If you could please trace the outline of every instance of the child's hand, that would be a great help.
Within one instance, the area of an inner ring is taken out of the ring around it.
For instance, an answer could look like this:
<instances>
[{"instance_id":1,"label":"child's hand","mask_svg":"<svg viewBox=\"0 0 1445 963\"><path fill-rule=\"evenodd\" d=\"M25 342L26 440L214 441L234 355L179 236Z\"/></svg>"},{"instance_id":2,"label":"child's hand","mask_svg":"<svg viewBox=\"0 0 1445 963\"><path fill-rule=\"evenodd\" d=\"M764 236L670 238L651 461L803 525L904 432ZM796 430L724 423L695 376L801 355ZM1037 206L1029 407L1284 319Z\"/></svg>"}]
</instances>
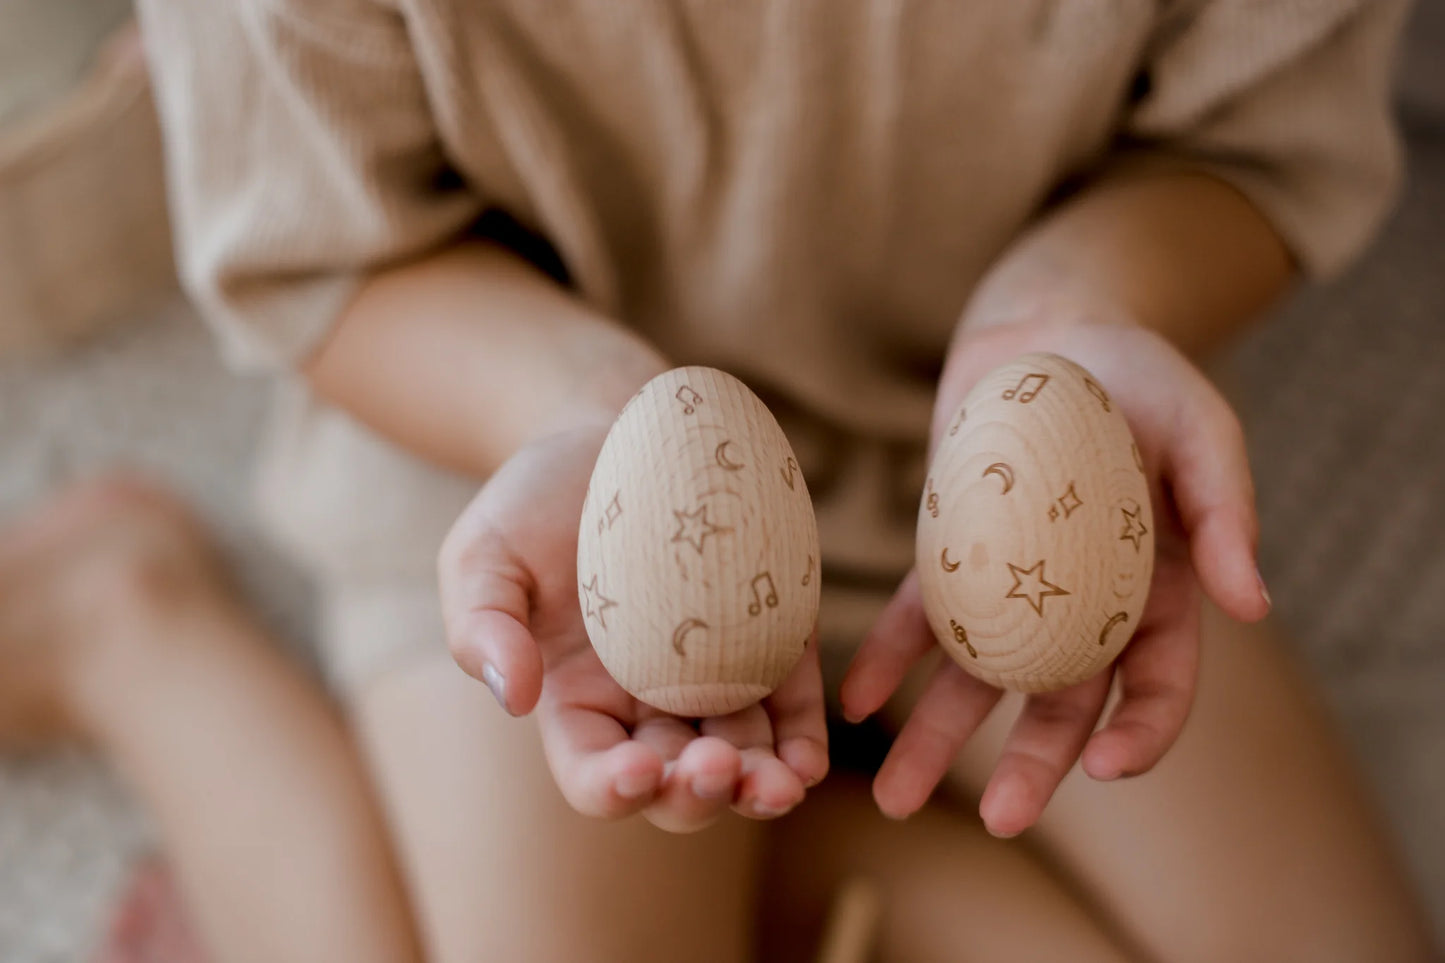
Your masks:
<instances>
[{"instance_id":1,"label":"child's hand","mask_svg":"<svg viewBox=\"0 0 1445 963\"><path fill-rule=\"evenodd\" d=\"M656 825L672 831L700 830L729 807L746 816L765 819L788 811L826 772L828 766L821 677L815 641L777 692L757 706L693 724L636 701L610 677L594 652L583 627L576 575L577 535L586 488L608 426L599 422L545 438L521 449L490 480L452 528L441 553L439 574L449 642L458 663L472 676L487 683L507 712L521 715L536 707L549 764L565 797L580 813L615 818L641 811Z\"/></svg>"},{"instance_id":2,"label":"child's hand","mask_svg":"<svg viewBox=\"0 0 1445 963\"><path fill-rule=\"evenodd\" d=\"M1148 602L1133 640L1110 670L1087 682L1060 691L1029 696L981 800L980 813L991 833L1012 836L1033 824L1062 779L1080 757L1088 775L1104 781L1152 769L1178 736L1190 709L1196 678L1200 610L1199 587L1230 616L1247 622L1264 618L1270 607L1253 555L1258 527L1242 430L1230 407L1208 380L1164 339L1141 328L1122 325L1029 323L1004 326L962 336L953 346L940 385L931 438L935 440L971 386L988 371L1028 351L1053 351L1089 368L1125 412L1148 469L1158 525L1158 554ZM961 748L1002 696L946 658L912 711L875 781L875 797L884 812L901 817L921 808ZM936 645L922 610L916 576L911 572L859 651L842 688L842 704L850 719L860 719L878 710L899 685L907 669ZM1116 674L1122 696L1103 729L1093 732Z\"/></svg>"}]
</instances>

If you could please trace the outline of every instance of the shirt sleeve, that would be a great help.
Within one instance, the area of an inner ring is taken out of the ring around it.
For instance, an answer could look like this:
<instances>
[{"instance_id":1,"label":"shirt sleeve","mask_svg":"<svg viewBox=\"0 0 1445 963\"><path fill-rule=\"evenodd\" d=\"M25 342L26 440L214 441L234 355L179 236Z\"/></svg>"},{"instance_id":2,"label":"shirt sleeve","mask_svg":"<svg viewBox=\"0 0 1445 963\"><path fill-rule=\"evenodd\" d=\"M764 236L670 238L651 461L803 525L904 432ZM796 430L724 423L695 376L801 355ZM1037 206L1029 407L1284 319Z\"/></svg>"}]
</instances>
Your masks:
<instances>
[{"instance_id":1,"label":"shirt sleeve","mask_svg":"<svg viewBox=\"0 0 1445 963\"><path fill-rule=\"evenodd\" d=\"M401 17L369 0L327 0L290 5L283 0L141 0L140 11L165 138L171 204L182 283L218 335L227 361L241 370L272 371L295 366L316 348L367 272L442 242L465 228L481 209L481 198L450 169L432 122L424 86Z\"/></svg>"},{"instance_id":2,"label":"shirt sleeve","mask_svg":"<svg viewBox=\"0 0 1445 963\"><path fill-rule=\"evenodd\" d=\"M1125 117L1125 135L1134 147L1183 158L1232 184L1250 199L1277 228L1307 275L1324 278L1340 271L1370 240L1389 208L1401 182L1401 151L1391 112L1392 56L1409 0L1280 0L1268 2L1196 0L1179 4L1162 19L1139 82L1139 97Z\"/></svg>"}]
</instances>

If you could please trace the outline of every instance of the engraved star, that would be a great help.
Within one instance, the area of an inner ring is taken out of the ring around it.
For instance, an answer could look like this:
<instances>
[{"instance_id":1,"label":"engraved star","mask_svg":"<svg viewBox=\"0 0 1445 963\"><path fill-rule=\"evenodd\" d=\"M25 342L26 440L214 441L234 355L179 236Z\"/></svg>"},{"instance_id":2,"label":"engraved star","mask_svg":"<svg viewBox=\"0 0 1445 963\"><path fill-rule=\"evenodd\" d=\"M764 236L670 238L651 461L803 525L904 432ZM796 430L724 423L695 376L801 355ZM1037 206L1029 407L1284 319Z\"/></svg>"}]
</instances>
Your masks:
<instances>
[{"instance_id":1,"label":"engraved star","mask_svg":"<svg viewBox=\"0 0 1445 963\"><path fill-rule=\"evenodd\" d=\"M1044 570L1045 560L1041 560L1031 568L1023 569L1011 563L1006 563L1015 581L1006 597L1023 599L1029 602L1039 616L1043 616L1043 599L1052 596L1065 596L1071 593L1046 579Z\"/></svg>"},{"instance_id":2,"label":"engraved star","mask_svg":"<svg viewBox=\"0 0 1445 963\"><path fill-rule=\"evenodd\" d=\"M605 610L611 607L615 607L618 603L602 594L598 586L598 577L595 573L590 582L582 586L585 603L585 618L595 617L599 622L604 630L606 629Z\"/></svg>"},{"instance_id":3,"label":"engraved star","mask_svg":"<svg viewBox=\"0 0 1445 963\"><path fill-rule=\"evenodd\" d=\"M1137 554L1140 549L1142 538L1149 533L1141 518L1143 508L1137 508L1133 513L1121 506L1121 511L1124 517L1124 527L1119 539L1133 542Z\"/></svg>"},{"instance_id":4,"label":"engraved star","mask_svg":"<svg viewBox=\"0 0 1445 963\"><path fill-rule=\"evenodd\" d=\"M671 539L672 543L685 542L692 544L700 555L702 554L706 537L713 534L727 532L731 529L713 524L707 517L707 505L701 505L696 512L673 510L680 527Z\"/></svg>"}]
</instances>

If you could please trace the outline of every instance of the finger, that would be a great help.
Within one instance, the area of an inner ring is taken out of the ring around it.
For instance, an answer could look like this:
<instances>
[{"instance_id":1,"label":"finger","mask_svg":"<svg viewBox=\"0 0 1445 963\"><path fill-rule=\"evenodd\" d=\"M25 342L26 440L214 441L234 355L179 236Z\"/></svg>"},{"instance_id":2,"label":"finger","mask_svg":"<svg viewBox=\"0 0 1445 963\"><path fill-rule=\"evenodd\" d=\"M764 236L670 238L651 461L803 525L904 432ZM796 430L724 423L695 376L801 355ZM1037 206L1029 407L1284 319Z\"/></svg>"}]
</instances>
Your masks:
<instances>
[{"instance_id":1,"label":"finger","mask_svg":"<svg viewBox=\"0 0 1445 963\"><path fill-rule=\"evenodd\" d=\"M532 584L523 567L513 559L502 538L492 533L482 533L459 547L449 538L439 559L439 580L448 645L457 664L470 676L486 683L501 707L515 716L532 711L541 693L544 668L540 652L529 628Z\"/></svg>"},{"instance_id":2,"label":"finger","mask_svg":"<svg viewBox=\"0 0 1445 963\"><path fill-rule=\"evenodd\" d=\"M764 703L765 710L771 719L777 755L798 777L806 788L815 785L825 777L829 768L828 743L823 686L816 633L809 641L802 658L782 684Z\"/></svg>"},{"instance_id":3,"label":"finger","mask_svg":"<svg viewBox=\"0 0 1445 963\"><path fill-rule=\"evenodd\" d=\"M1081 760L1084 769L1092 778L1104 780L1140 774L1152 768L1177 740L1190 712L1197 678L1200 626L1198 592L1187 569L1178 578L1157 577L1151 590L1150 608L1141 626L1117 662L1116 676L1120 684L1120 698L1104 727L1090 737Z\"/></svg>"},{"instance_id":4,"label":"finger","mask_svg":"<svg viewBox=\"0 0 1445 963\"><path fill-rule=\"evenodd\" d=\"M772 819L783 815L795 808L804 798L806 790L802 781L792 769L777 757L773 749L760 747L743 750L739 790L733 808L738 814L755 819Z\"/></svg>"},{"instance_id":5,"label":"finger","mask_svg":"<svg viewBox=\"0 0 1445 963\"><path fill-rule=\"evenodd\" d=\"M1192 562L1205 592L1228 614L1242 621L1256 621L1268 614L1270 603L1257 569L1255 549L1259 529L1244 434L1236 415L1211 386L1196 399L1183 407L1165 441L1163 469L1190 543Z\"/></svg>"},{"instance_id":6,"label":"finger","mask_svg":"<svg viewBox=\"0 0 1445 963\"><path fill-rule=\"evenodd\" d=\"M707 736L699 737L689 729L692 738L669 765L661 791L652 805L644 811L644 816L655 826L668 832L685 833L701 830L716 821L731 805L739 784L742 762L740 750L723 740Z\"/></svg>"},{"instance_id":7,"label":"finger","mask_svg":"<svg viewBox=\"0 0 1445 963\"><path fill-rule=\"evenodd\" d=\"M675 716L656 710L642 719L632 729L631 737L636 741L653 748L667 764L675 762L689 744L698 738L698 731L685 721Z\"/></svg>"},{"instance_id":8,"label":"finger","mask_svg":"<svg viewBox=\"0 0 1445 963\"><path fill-rule=\"evenodd\" d=\"M968 674L951 660L940 665L920 698L885 759L874 782L874 797L882 812L892 818L900 819L912 814L924 805L963 746L1001 697L1001 692Z\"/></svg>"},{"instance_id":9,"label":"finger","mask_svg":"<svg viewBox=\"0 0 1445 963\"><path fill-rule=\"evenodd\" d=\"M772 818L786 813L802 800L806 790L800 777L777 756L771 722L762 705L758 703L728 715L703 720L699 727L703 734L722 738L740 750L742 761L739 786L734 799L734 811L752 818Z\"/></svg>"},{"instance_id":10,"label":"finger","mask_svg":"<svg viewBox=\"0 0 1445 963\"><path fill-rule=\"evenodd\" d=\"M627 729L618 720L616 711L607 711L585 702L562 703L545 697L539 707L538 720L545 754L560 791L572 807L582 814L602 818L620 818L640 811L652 802L663 782L664 760L655 748L630 739Z\"/></svg>"},{"instance_id":11,"label":"finger","mask_svg":"<svg viewBox=\"0 0 1445 963\"><path fill-rule=\"evenodd\" d=\"M924 614L916 571L910 571L859 648L841 686L840 699L845 717L851 722L860 722L880 709L896 690L910 668L935 646L935 638Z\"/></svg>"},{"instance_id":12,"label":"finger","mask_svg":"<svg viewBox=\"0 0 1445 963\"><path fill-rule=\"evenodd\" d=\"M1106 671L1089 681L1060 691L1030 695L1005 742L1001 757L980 802L980 815L989 832L1002 838L1017 835L1036 821L1064 777L1073 766L1100 715L1108 694L1112 672Z\"/></svg>"}]
</instances>

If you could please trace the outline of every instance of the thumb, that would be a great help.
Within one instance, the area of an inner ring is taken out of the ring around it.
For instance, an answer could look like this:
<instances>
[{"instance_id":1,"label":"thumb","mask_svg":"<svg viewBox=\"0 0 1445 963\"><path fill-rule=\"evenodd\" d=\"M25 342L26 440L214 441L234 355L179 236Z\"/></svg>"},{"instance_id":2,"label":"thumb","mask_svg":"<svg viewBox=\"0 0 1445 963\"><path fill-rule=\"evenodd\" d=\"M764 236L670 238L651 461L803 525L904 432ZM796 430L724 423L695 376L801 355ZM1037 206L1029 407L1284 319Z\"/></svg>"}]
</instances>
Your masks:
<instances>
[{"instance_id":1,"label":"thumb","mask_svg":"<svg viewBox=\"0 0 1445 963\"><path fill-rule=\"evenodd\" d=\"M1258 573L1255 554L1258 530L1253 487L1243 431L1237 418L1224 399L1212 389L1196 399L1174 424L1175 429L1164 450L1164 470L1189 541L1191 561L1205 593L1230 616L1242 621L1257 621L1269 613L1270 602Z\"/></svg>"},{"instance_id":2,"label":"thumb","mask_svg":"<svg viewBox=\"0 0 1445 963\"><path fill-rule=\"evenodd\" d=\"M449 535L439 560L439 584L448 645L457 664L469 675L485 683L503 709L514 716L529 713L536 705L542 689L543 662L529 623L534 583L526 568L517 561L500 534L492 530Z\"/></svg>"}]
</instances>

